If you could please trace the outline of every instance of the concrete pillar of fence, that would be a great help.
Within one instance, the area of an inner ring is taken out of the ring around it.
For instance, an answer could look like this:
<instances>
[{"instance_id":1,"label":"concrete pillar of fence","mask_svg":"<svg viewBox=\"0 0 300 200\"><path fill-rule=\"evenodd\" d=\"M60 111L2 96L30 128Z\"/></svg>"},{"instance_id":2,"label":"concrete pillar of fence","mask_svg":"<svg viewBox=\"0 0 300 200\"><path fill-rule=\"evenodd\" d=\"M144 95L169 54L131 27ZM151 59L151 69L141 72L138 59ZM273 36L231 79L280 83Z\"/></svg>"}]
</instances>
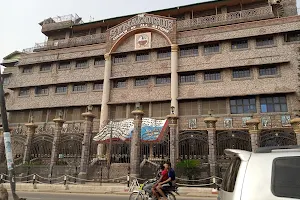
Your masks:
<instances>
[{"instance_id":1,"label":"concrete pillar of fence","mask_svg":"<svg viewBox=\"0 0 300 200\"><path fill-rule=\"evenodd\" d=\"M144 113L143 111L138 108L136 110L132 111L132 113L134 117L134 128L131 140L130 159L130 172L131 176L135 177L139 177L140 175L140 168L141 156L140 152L141 140L141 134L142 120Z\"/></svg>"},{"instance_id":2,"label":"concrete pillar of fence","mask_svg":"<svg viewBox=\"0 0 300 200\"><path fill-rule=\"evenodd\" d=\"M297 143L299 146L300 144L300 118L297 117L297 118L292 119L290 122L293 128L296 135Z\"/></svg>"},{"instance_id":3,"label":"concrete pillar of fence","mask_svg":"<svg viewBox=\"0 0 300 200\"><path fill-rule=\"evenodd\" d=\"M177 145L178 141L177 138L178 122L177 124L178 119L177 115L173 113L167 116L168 120L168 122L170 130L170 160L172 168L174 168L175 170L177 158L177 150L178 152Z\"/></svg>"},{"instance_id":4,"label":"concrete pillar of fence","mask_svg":"<svg viewBox=\"0 0 300 200\"><path fill-rule=\"evenodd\" d=\"M153 147L153 143L150 143L149 148L149 155L150 153L149 158L150 160L154 158L154 153L153 149L154 151Z\"/></svg>"},{"instance_id":5,"label":"concrete pillar of fence","mask_svg":"<svg viewBox=\"0 0 300 200\"><path fill-rule=\"evenodd\" d=\"M209 153L208 162L210 166L210 174L211 176L215 176L217 175L216 154L216 125L217 119L214 117L211 116L206 118L205 117L204 121L206 124L207 131L208 135L208 139Z\"/></svg>"},{"instance_id":6,"label":"concrete pillar of fence","mask_svg":"<svg viewBox=\"0 0 300 200\"><path fill-rule=\"evenodd\" d=\"M249 119L251 120L246 121L246 125L248 126L249 132L251 139L251 144L252 150L254 153L259 146L258 142L259 136L260 131L258 127L260 122L259 119Z\"/></svg>"},{"instance_id":7,"label":"concrete pillar of fence","mask_svg":"<svg viewBox=\"0 0 300 200\"><path fill-rule=\"evenodd\" d=\"M26 138L24 154L23 160L23 164L31 162L30 161L30 156L32 140L36 130L37 126L37 125L34 124L32 116L30 122L30 123L25 124L25 125L27 128L27 138Z\"/></svg>"},{"instance_id":8,"label":"concrete pillar of fence","mask_svg":"<svg viewBox=\"0 0 300 200\"><path fill-rule=\"evenodd\" d=\"M62 127L63 127L63 123L65 122L62 117L62 113L60 113L58 117L52 120L56 123L55 124L54 139L53 140L51 156L50 167L50 174L52 170L54 165L55 165L58 159L58 150L60 142Z\"/></svg>"},{"instance_id":9,"label":"concrete pillar of fence","mask_svg":"<svg viewBox=\"0 0 300 200\"><path fill-rule=\"evenodd\" d=\"M83 179L87 179L87 175L89 159L90 155L90 149L92 138L93 124L93 120L95 117L95 116L92 112L92 106L88 106L87 111L88 112L82 113L82 115L85 119L84 131L84 135L82 145L82 151L81 156L80 169L79 178ZM81 182L84 183L84 181Z\"/></svg>"}]
</instances>

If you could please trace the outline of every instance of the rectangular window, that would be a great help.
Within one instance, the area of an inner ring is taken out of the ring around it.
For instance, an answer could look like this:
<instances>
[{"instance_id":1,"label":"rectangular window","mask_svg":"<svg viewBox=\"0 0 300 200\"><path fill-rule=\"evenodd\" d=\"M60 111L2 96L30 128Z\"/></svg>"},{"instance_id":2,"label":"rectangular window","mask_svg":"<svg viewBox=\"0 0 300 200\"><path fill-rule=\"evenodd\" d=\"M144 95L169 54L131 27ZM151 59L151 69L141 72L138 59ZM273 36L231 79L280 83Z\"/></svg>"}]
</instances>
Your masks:
<instances>
[{"instance_id":1,"label":"rectangular window","mask_svg":"<svg viewBox=\"0 0 300 200\"><path fill-rule=\"evenodd\" d=\"M150 60L150 56L149 52L143 52L141 53L136 53L136 61L146 61Z\"/></svg>"},{"instance_id":2,"label":"rectangular window","mask_svg":"<svg viewBox=\"0 0 300 200\"><path fill-rule=\"evenodd\" d=\"M139 77L141 78L136 78L135 81L135 86L143 86L148 85L149 80L148 77Z\"/></svg>"},{"instance_id":3,"label":"rectangular window","mask_svg":"<svg viewBox=\"0 0 300 200\"><path fill-rule=\"evenodd\" d=\"M38 95L48 95L49 90L48 86L38 86L40 87L35 87L35 94Z\"/></svg>"},{"instance_id":4,"label":"rectangular window","mask_svg":"<svg viewBox=\"0 0 300 200\"><path fill-rule=\"evenodd\" d=\"M232 74L233 78L243 78L250 77L250 69L248 68L243 68L241 69L234 69L232 70Z\"/></svg>"},{"instance_id":5,"label":"rectangular window","mask_svg":"<svg viewBox=\"0 0 300 200\"><path fill-rule=\"evenodd\" d=\"M201 114L203 115L207 115L211 112L213 114L227 114L226 104L226 100L224 99L210 99L206 100L202 100L201 105Z\"/></svg>"},{"instance_id":6,"label":"rectangular window","mask_svg":"<svg viewBox=\"0 0 300 200\"><path fill-rule=\"evenodd\" d=\"M230 100L230 104L231 114L235 114L250 113L256 113L256 101L255 97L240 97L236 98L231 98Z\"/></svg>"},{"instance_id":7,"label":"rectangular window","mask_svg":"<svg viewBox=\"0 0 300 200\"><path fill-rule=\"evenodd\" d=\"M300 41L300 31L296 31L294 32L290 32L285 34L285 42L291 42Z\"/></svg>"},{"instance_id":8,"label":"rectangular window","mask_svg":"<svg viewBox=\"0 0 300 200\"><path fill-rule=\"evenodd\" d=\"M180 46L180 50L179 53L180 51L180 56L197 56L199 54L198 51L198 45L194 45L196 46L181 47Z\"/></svg>"},{"instance_id":9,"label":"rectangular window","mask_svg":"<svg viewBox=\"0 0 300 200\"><path fill-rule=\"evenodd\" d=\"M274 195L278 197L285 198L289 198L300 199L300 192L299 188L300 172L299 174L300 166L300 156L293 156L289 157L281 157L275 158L273 162L272 173L272 177L271 190Z\"/></svg>"},{"instance_id":10,"label":"rectangular window","mask_svg":"<svg viewBox=\"0 0 300 200\"><path fill-rule=\"evenodd\" d=\"M63 61L65 62L60 62L58 68L59 70L70 69L70 61Z\"/></svg>"},{"instance_id":11,"label":"rectangular window","mask_svg":"<svg viewBox=\"0 0 300 200\"><path fill-rule=\"evenodd\" d=\"M169 76L157 76L156 79L156 84L167 84L171 83L171 77Z\"/></svg>"},{"instance_id":12,"label":"rectangular window","mask_svg":"<svg viewBox=\"0 0 300 200\"><path fill-rule=\"evenodd\" d=\"M184 83L195 82L196 75L194 74L183 74L181 75L180 76L180 83Z\"/></svg>"},{"instance_id":13,"label":"rectangular window","mask_svg":"<svg viewBox=\"0 0 300 200\"><path fill-rule=\"evenodd\" d=\"M229 192L233 192L235 187L235 185L239 170L241 164L241 160L240 158L236 156L237 157L232 158L230 165L229 165L223 178L222 185L221 187L224 191Z\"/></svg>"},{"instance_id":14,"label":"rectangular window","mask_svg":"<svg viewBox=\"0 0 300 200\"><path fill-rule=\"evenodd\" d=\"M123 105L111 105L110 108L110 115L111 119L125 119L126 117L126 104L121 104Z\"/></svg>"},{"instance_id":15,"label":"rectangular window","mask_svg":"<svg viewBox=\"0 0 300 200\"><path fill-rule=\"evenodd\" d=\"M270 96L268 97L261 97L260 100L261 111L262 113L273 112L288 112L286 97L284 96Z\"/></svg>"},{"instance_id":16,"label":"rectangular window","mask_svg":"<svg viewBox=\"0 0 300 200\"><path fill-rule=\"evenodd\" d=\"M127 55L125 54L121 54L119 55L115 55L113 58L113 63L117 64L120 63L125 63L127 60Z\"/></svg>"},{"instance_id":17,"label":"rectangular window","mask_svg":"<svg viewBox=\"0 0 300 200\"><path fill-rule=\"evenodd\" d=\"M104 56L101 56L94 59L94 65L97 66L104 66L105 65L105 61Z\"/></svg>"},{"instance_id":18,"label":"rectangular window","mask_svg":"<svg viewBox=\"0 0 300 200\"><path fill-rule=\"evenodd\" d=\"M158 50L157 54L157 58L160 59L167 58L171 57L171 51L168 47L168 49L162 49Z\"/></svg>"},{"instance_id":19,"label":"rectangular window","mask_svg":"<svg viewBox=\"0 0 300 200\"><path fill-rule=\"evenodd\" d=\"M19 92L19 96L29 96L30 91L29 88L20 88Z\"/></svg>"},{"instance_id":20,"label":"rectangular window","mask_svg":"<svg viewBox=\"0 0 300 200\"><path fill-rule=\"evenodd\" d=\"M219 43L214 43L216 44L210 44L204 45L204 52L205 54L216 53L220 51L220 47Z\"/></svg>"},{"instance_id":21,"label":"rectangular window","mask_svg":"<svg viewBox=\"0 0 300 200\"><path fill-rule=\"evenodd\" d=\"M22 71L25 75L26 74L32 73L33 69L33 67L31 66L29 67L24 67Z\"/></svg>"},{"instance_id":22,"label":"rectangular window","mask_svg":"<svg viewBox=\"0 0 300 200\"><path fill-rule=\"evenodd\" d=\"M56 86L55 93L67 93L67 85L62 85L60 86Z\"/></svg>"},{"instance_id":23,"label":"rectangular window","mask_svg":"<svg viewBox=\"0 0 300 200\"><path fill-rule=\"evenodd\" d=\"M206 71L208 72L204 72L204 81L219 80L221 80L221 72L219 71Z\"/></svg>"},{"instance_id":24,"label":"rectangular window","mask_svg":"<svg viewBox=\"0 0 300 200\"><path fill-rule=\"evenodd\" d=\"M266 36L268 37L264 37L258 38L256 40L256 45L257 47L266 46L270 46L274 45L274 40L273 36Z\"/></svg>"},{"instance_id":25,"label":"rectangular window","mask_svg":"<svg viewBox=\"0 0 300 200\"><path fill-rule=\"evenodd\" d=\"M260 67L259 70L259 76L268 76L277 75L277 67L275 66L262 66L264 67Z\"/></svg>"},{"instance_id":26,"label":"rectangular window","mask_svg":"<svg viewBox=\"0 0 300 200\"><path fill-rule=\"evenodd\" d=\"M126 80L115 80L113 83L113 88L125 88L126 86Z\"/></svg>"},{"instance_id":27,"label":"rectangular window","mask_svg":"<svg viewBox=\"0 0 300 200\"><path fill-rule=\"evenodd\" d=\"M97 90L98 91L103 90L103 81L99 82L97 82L93 84L93 90Z\"/></svg>"},{"instance_id":28,"label":"rectangular window","mask_svg":"<svg viewBox=\"0 0 300 200\"><path fill-rule=\"evenodd\" d=\"M87 87L87 85L85 84L77 84L73 85L73 92L82 92L86 91Z\"/></svg>"},{"instance_id":29,"label":"rectangular window","mask_svg":"<svg viewBox=\"0 0 300 200\"><path fill-rule=\"evenodd\" d=\"M88 60L79 60L77 61L76 62L76 68L78 69L87 68L88 66Z\"/></svg>"},{"instance_id":30,"label":"rectangular window","mask_svg":"<svg viewBox=\"0 0 300 200\"><path fill-rule=\"evenodd\" d=\"M192 100L190 101L185 101L179 102L179 115L181 116L185 116L198 115L198 104L197 100Z\"/></svg>"},{"instance_id":31,"label":"rectangular window","mask_svg":"<svg viewBox=\"0 0 300 200\"><path fill-rule=\"evenodd\" d=\"M40 71L43 72L51 71L51 63L45 63L47 64L42 64L40 67Z\"/></svg>"},{"instance_id":32,"label":"rectangular window","mask_svg":"<svg viewBox=\"0 0 300 200\"><path fill-rule=\"evenodd\" d=\"M152 117L164 117L164 118L168 115L170 114L171 108L170 109L171 105L169 102L160 102L156 103L152 103Z\"/></svg>"},{"instance_id":33,"label":"rectangular window","mask_svg":"<svg viewBox=\"0 0 300 200\"><path fill-rule=\"evenodd\" d=\"M248 40L235 40L237 41L232 41L231 44L231 49L234 49L232 50L237 49L243 49L248 48Z\"/></svg>"}]
</instances>

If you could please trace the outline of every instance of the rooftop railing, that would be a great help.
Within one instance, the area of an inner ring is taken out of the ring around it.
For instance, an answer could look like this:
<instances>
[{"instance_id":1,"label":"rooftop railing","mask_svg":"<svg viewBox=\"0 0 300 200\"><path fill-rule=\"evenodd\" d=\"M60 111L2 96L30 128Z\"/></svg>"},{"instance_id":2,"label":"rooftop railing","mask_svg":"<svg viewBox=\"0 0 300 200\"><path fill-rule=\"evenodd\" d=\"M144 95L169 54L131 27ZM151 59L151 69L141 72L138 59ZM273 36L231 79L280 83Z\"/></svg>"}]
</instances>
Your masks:
<instances>
[{"instance_id":1,"label":"rooftop railing","mask_svg":"<svg viewBox=\"0 0 300 200\"><path fill-rule=\"evenodd\" d=\"M241 22L247 21L264 19L271 18L275 17L272 10L272 6L266 6L264 7L256 8L252 9L233 12L214 15L190 19L179 21L177 23L177 29L178 31L182 31L192 29L209 27L223 25Z\"/></svg>"},{"instance_id":2,"label":"rooftop railing","mask_svg":"<svg viewBox=\"0 0 300 200\"><path fill-rule=\"evenodd\" d=\"M224 25L249 21L265 19L276 17L275 16L272 9L272 6L267 6L251 9L239 11L208 16L190 19L179 21L177 23L177 30L180 31L202 28ZM49 41L41 43L36 43L34 47L25 49L24 48L23 52L28 53L36 52L46 50L71 47L101 43L105 43L107 38L105 33L99 33L97 34L87 35L85 36L66 39L61 40ZM57 19L56 18L57 22L62 22L66 19L73 19L68 16L64 16ZM74 19L77 17L73 17Z\"/></svg>"}]
</instances>

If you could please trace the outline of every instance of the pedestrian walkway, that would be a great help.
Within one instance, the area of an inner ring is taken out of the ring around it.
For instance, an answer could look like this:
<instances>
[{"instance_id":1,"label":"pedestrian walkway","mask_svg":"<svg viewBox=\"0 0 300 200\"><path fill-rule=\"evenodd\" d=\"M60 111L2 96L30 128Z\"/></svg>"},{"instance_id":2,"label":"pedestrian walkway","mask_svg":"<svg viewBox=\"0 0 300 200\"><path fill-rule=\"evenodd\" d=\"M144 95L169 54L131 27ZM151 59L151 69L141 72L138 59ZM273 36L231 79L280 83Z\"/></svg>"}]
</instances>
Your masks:
<instances>
[{"instance_id":1,"label":"pedestrian walkway","mask_svg":"<svg viewBox=\"0 0 300 200\"><path fill-rule=\"evenodd\" d=\"M122 184L114 183L116 184L108 183L103 183L102 186L94 184L89 183L89 184L67 185L55 184L42 184L22 183L17 183L17 191L28 192L47 192L62 193L66 193L97 194L110 194L125 195L130 194L129 189L126 184ZM218 195L212 193L212 188L207 188L187 187L179 187L178 192L179 190L180 196L203 197L215 197ZM9 183L4 183L4 188L10 189Z\"/></svg>"}]
</instances>

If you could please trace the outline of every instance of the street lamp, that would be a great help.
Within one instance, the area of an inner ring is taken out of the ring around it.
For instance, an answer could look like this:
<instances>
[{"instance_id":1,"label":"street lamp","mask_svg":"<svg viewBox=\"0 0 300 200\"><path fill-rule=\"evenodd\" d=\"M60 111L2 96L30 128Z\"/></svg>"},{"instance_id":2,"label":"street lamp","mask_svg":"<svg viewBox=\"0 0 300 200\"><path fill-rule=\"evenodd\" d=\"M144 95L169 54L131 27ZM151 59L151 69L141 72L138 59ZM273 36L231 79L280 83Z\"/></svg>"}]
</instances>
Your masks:
<instances>
[{"instance_id":1,"label":"street lamp","mask_svg":"<svg viewBox=\"0 0 300 200\"><path fill-rule=\"evenodd\" d=\"M1 72L0 77L0 94L1 114L2 118L3 134L5 146L5 151L7 163L7 167L9 172L9 177L12 194L14 200L19 200L19 198L17 194L16 193L15 172L14 167L12 150L11 143L11 137L9 128L8 124L6 108L4 93L3 84L3 76Z\"/></svg>"}]
</instances>

